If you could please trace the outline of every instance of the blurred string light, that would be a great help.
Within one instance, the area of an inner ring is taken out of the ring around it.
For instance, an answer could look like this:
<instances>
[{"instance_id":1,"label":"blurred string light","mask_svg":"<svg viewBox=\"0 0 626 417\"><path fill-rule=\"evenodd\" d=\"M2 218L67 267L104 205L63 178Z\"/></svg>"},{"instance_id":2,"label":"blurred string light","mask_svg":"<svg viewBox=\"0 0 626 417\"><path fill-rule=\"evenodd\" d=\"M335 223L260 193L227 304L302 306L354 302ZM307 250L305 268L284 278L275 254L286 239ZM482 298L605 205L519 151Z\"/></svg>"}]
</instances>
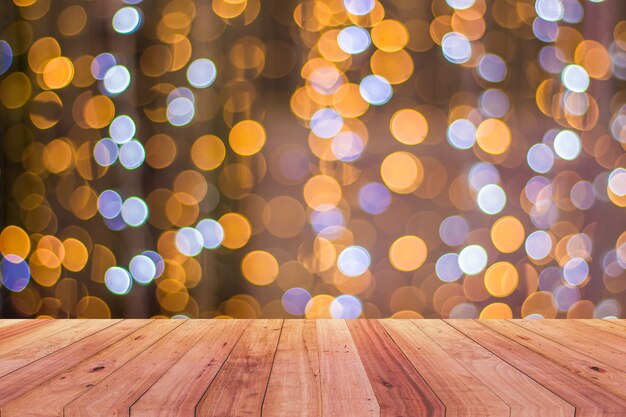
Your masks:
<instances>
[{"instance_id":1,"label":"blurred string light","mask_svg":"<svg viewBox=\"0 0 626 417\"><path fill-rule=\"evenodd\" d=\"M44 8L44 2L14 2L0 41L0 100L9 115L2 146L12 185L7 198L15 209L14 223L0 232L1 280L10 307L23 316L109 317L119 313L115 299L144 284L158 304L157 317L373 317L532 318L621 316L626 262L626 235L615 211L626 207L626 174L623 155L626 142L626 104L618 83L626 79L626 25L607 2L589 5L573 0L513 1L508 8L475 0L437 0L421 11L415 2L360 0L298 2L276 9L258 1L164 2L157 13L142 11L140 0L127 0L104 18L86 3ZM198 294L224 270L240 292L209 307ZM254 28L260 16L286 28L271 39ZM587 7L610 10L602 22L589 21ZM288 115L273 101L291 92ZM54 24L60 35L40 35L43 22ZM608 29L601 41L587 29L597 24ZM94 36L93 27L106 28L110 40ZM78 52L76 42L90 45Z\"/></svg>"}]
</instances>

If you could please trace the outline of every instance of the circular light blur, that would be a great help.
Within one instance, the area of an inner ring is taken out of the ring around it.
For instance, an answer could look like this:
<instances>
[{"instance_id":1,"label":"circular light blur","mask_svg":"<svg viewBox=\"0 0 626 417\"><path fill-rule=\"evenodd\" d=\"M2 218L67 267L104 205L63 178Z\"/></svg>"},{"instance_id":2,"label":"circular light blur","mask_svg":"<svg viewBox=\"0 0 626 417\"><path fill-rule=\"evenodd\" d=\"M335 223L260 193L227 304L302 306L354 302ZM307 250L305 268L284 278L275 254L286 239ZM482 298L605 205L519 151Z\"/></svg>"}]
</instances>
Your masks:
<instances>
[{"instance_id":1,"label":"circular light blur","mask_svg":"<svg viewBox=\"0 0 626 417\"><path fill-rule=\"evenodd\" d=\"M126 90L129 86L131 81L131 77L129 71L125 66L121 65L116 65L109 68L106 72L103 79L103 84L106 91L111 94L119 94Z\"/></svg>"},{"instance_id":2,"label":"circular light blur","mask_svg":"<svg viewBox=\"0 0 626 417\"><path fill-rule=\"evenodd\" d=\"M373 182L364 185L359 191L358 198L360 207L366 212L370 214L380 214L385 212L391 203L391 191L381 183Z\"/></svg>"},{"instance_id":3,"label":"circular light blur","mask_svg":"<svg viewBox=\"0 0 626 417\"><path fill-rule=\"evenodd\" d=\"M150 257L143 255L138 255L132 258L129 265L129 269L135 281L139 283L144 285L149 283L156 277L157 273L156 264Z\"/></svg>"},{"instance_id":4,"label":"circular light blur","mask_svg":"<svg viewBox=\"0 0 626 417\"><path fill-rule=\"evenodd\" d=\"M192 257L198 255L201 251L203 247L204 243L203 235L199 231L194 228L190 227L186 227L179 230L176 235L175 241L178 251L184 255Z\"/></svg>"},{"instance_id":5,"label":"circular light blur","mask_svg":"<svg viewBox=\"0 0 626 417\"><path fill-rule=\"evenodd\" d=\"M193 87L200 88L205 88L213 84L217 75L217 70L215 64L209 59L202 58L194 61L190 64L187 70L187 80Z\"/></svg>"},{"instance_id":6,"label":"circular light blur","mask_svg":"<svg viewBox=\"0 0 626 417\"><path fill-rule=\"evenodd\" d=\"M132 140L122 145L119 151L119 158L120 162L125 168L130 170L135 169L142 165L144 161L145 157L145 151L142 144L136 140Z\"/></svg>"},{"instance_id":7,"label":"circular light blur","mask_svg":"<svg viewBox=\"0 0 626 417\"><path fill-rule=\"evenodd\" d=\"M123 7L116 12L113 17L112 22L113 27L116 32L123 34L129 34L134 32L141 26L142 17L138 9L134 7Z\"/></svg>"},{"instance_id":8,"label":"circular light blur","mask_svg":"<svg viewBox=\"0 0 626 417\"><path fill-rule=\"evenodd\" d=\"M549 234L544 231L540 230L532 233L527 237L525 244L525 250L529 257L535 260L540 260L545 258L549 255L552 248L552 240Z\"/></svg>"},{"instance_id":9,"label":"circular light blur","mask_svg":"<svg viewBox=\"0 0 626 417\"><path fill-rule=\"evenodd\" d=\"M352 54L358 54L365 51L370 46L371 42L369 32L363 28L358 26L350 26L341 30L338 35L337 41L340 48L347 53Z\"/></svg>"},{"instance_id":10,"label":"circular light blur","mask_svg":"<svg viewBox=\"0 0 626 417\"><path fill-rule=\"evenodd\" d=\"M457 119L450 124L447 130L446 135L448 142L455 148L463 150L470 149L476 142L476 127L472 122L466 119Z\"/></svg>"},{"instance_id":11,"label":"circular light blur","mask_svg":"<svg viewBox=\"0 0 626 417\"><path fill-rule=\"evenodd\" d=\"M104 279L106 287L113 293L118 295L122 295L127 294L130 290L132 286L132 281L129 272L122 268L118 267L111 267L106 271Z\"/></svg>"},{"instance_id":12,"label":"circular light blur","mask_svg":"<svg viewBox=\"0 0 626 417\"><path fill-rule=\"evenodd\" d=\"M371 12L375 5L375 0L344 0L344 5L348 12L354 15L360 16L365 15Z\"/></svg>"},{"instance_id":13,"label":"circular light blur","mask_svg":"<svg viewBox=\"0 0 626 417\"><path fill-rule=\"evenodd\" d=\"M343 127L343 119L335 110L328 108L323 108L314 113L310 123L311 129L318 137L326 139L330 138L338 134Z\"/></svg>"},{"instance_id":14,"label":"circular light blur","mask_svg":"<svg viewBox=\"0 0 626 417\"><path fill-rule=\"evenodd\" d=\"M115 142L108 138L105 138L100 140L95 144L93 154L94 152L94 158L97 163L102 166L109 166L115 163L118 158L119 152L119 148Z\"/></svg>"},{"instance_id":15,"label":"circular light blur","mask_svg":"<svg viewBox=\"0 0 626 417\"><path fill-rule=\"evenodd\" d=\"M483 271L487 264L488 260L487 253L483 247L479 245L470 245L461 250L458 257L458 263L461 270L468 275L475 275Z\"/></svg>"},{"instance_id":16,"label":"circular light blur","mask_svg":"<svg viewBox=\"0 0 626 417\"><path fill-rule=\"evenodd\" d=\"M349 246L341 252L337 259L337 265L340 271L345 275L351 277L359 276L366 272L370 266L371 260L369 252L361 246Z\"/></svg>"},{"instance_id":17,"label":"circular light blur","mask_svg":"<svg viewBox=\"0 0 626 417\"><path fill-rule=\"evenodd\" d=\"M362 313L362 304L359 299L352 295L341 295L334 299L331 303L330 308L331 316L335 319L357 319Z\"/></svg>"},{"instance_id":18,"label":"circular light blur","mask_svg":"<svg viewBox=\"0 0 626 417\"><path fill-rule=\"evenodd\" d=\"M589 76L586 70L582 67L578 65L567 65L562 72L561 79L564 86L569 90L573 92L581 93L586 91L589 86L590 80Z\"/></svg>"},{"instance_id":19,"label":"circular light blur","mask_svg":"<svg viewBox=\"0 0 626 417\"><path fill-rule=\"evenodd\" d=\"M462 34L455 32L449 32L443 36L441 44L442 50L445 58L452 63L459 64L467 62L471 58L472 48L469 40Z\"/></svg>"},{"instance_id":20,"label":"circular light blur","mask_svg":"<svg viewBox=\"0 0 626 417\"><path fill-rule=\"evenodd\" d=\"M554 155L550 147L542 143L533 145L528 151L527 156L527 162L530 168L535 172L543 174L549 172L552 167L554 163Z\"/></svg>"},{"instance_id":21,"label":"circular light blur","mask_svg":"<svg viewBox=\"0 0 626 417\"><path fill-rule=\"evenodd\" d=\"M458 280L463 276L463 272L459 265L459 255L452 253L448 253L441 256L437 261L435 266L435 270L438 278L442 281L447 282L453 282Z\"/></svg>"},{"instance_id":22,"label":"circular light blur","mask_svg":"<svg viewBox=\"0 0 626 417\"><path fill-rule=\"evenodd\" d=\"M573 131L569 130L563 130L558 133L554 139L554 148L555 152L561 159L568 160L573 160L577 158L581 151L582 147L579 136Z\"/></svg>"},{"instance_id":23,"label":"circular light blur","mask_svg":"<svg viewBox=\"0 0 626 417\"><path fill-rule=\"evenodd\" d=\"M129 197L122 205L121 210L121 214L122 218L127 225L134 227L138 227L145 223L148 217L148 208L145 202L141 198L137 197Z\"/></svg>"},{"instance_id":24,"label":"circular light blur","mask_svg":"<svg viewBox=\"0 0 626 417\"><path fill-rule=\"evenodd\" d=\"M202 219L196 226L196 230L201 234L204 247L208 249L214 249L219 248L224 238L224 230L221 224L215 220L211 219Z\"/></svg>"},{"instance_id":25,"label":"circular light blur","mask_svg":"<svg viewBox=\"0 0 626 417\"><path fill-rule=\"evenodd\" d=\"M380 105L384 104L390 100L393 94L393 90L389 82L381 76L377 75L369 75L364 77L360 84L359 89L360 93L364 100L373 105Z\"/></svg>"},{"instance_id":26,"label":"circular light blur","mask_svg":"<svg viewBox=\"0 0 626 417\"><path fill-rule=\"evenodd\" d=\"M506 195L503 189L499 185L493 184L489 184L484 187L478 192L477 201L479 207L485 214L494 215L501 212L504 208L506 204Z\"/></svg>"},{"instance_id":27,"label":"circular light blur","mask_svg":"<svg viewBox=\"0 0 626 417\"><path fill-rule=\"evenodd\" d=\"M112 140L119 144L125 143L131 140L134 136L136 132L136 126L134 121L127 115L122 115L113 119L109 127L109 134Z\"/></svg>"}]
</instances>

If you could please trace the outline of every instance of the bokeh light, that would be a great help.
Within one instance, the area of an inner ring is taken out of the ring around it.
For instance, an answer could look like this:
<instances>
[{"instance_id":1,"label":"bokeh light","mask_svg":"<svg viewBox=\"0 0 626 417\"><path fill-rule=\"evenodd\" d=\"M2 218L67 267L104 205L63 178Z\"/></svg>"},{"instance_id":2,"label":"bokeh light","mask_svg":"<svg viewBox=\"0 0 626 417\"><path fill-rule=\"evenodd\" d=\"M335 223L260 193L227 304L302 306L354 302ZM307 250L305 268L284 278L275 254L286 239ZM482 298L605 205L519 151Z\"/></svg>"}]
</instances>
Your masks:
<instances>
[{"instance_id":1,"label":"bokeh light","mask_svg":"<svg viewBox=\"0 0 626 417\"><path fill-rule=\"evenodd\" d=\"M164 0L151 9L146 1L126 0L104 11L96 2L23 0L6 3L0 41L0 105L3 110L1 158L3 226L0 230L0 305L8 317L121 317L130 313L147 317L460 318L606 318L623 316L626 269L626 93L626 10L616 1L540 0L428 0L314 0L309 2Z\"/></svg>"}]
</instances>

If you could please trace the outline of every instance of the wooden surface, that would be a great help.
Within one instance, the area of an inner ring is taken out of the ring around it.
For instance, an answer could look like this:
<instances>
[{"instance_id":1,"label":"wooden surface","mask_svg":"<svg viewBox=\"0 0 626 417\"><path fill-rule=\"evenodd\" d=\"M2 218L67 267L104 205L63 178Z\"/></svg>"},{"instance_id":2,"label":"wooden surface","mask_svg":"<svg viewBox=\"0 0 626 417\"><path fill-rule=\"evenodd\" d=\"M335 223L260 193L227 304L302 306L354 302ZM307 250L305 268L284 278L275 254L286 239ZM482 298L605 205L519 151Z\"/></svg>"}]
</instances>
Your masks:
<instances>
[{"instance_id":1,"label":"wooden surface","mask_svg":"<svg viewBox=\"0 0 626 417\"><path fill-rule=\"evenodd\" d=\"M99 416L183 417L188 416L270 416L291 417L446 416L575 417L626 416L626 321L573 320L524 321L520 320L317 320L0 320L0 417Z\"/></svg>"}]
</instances>

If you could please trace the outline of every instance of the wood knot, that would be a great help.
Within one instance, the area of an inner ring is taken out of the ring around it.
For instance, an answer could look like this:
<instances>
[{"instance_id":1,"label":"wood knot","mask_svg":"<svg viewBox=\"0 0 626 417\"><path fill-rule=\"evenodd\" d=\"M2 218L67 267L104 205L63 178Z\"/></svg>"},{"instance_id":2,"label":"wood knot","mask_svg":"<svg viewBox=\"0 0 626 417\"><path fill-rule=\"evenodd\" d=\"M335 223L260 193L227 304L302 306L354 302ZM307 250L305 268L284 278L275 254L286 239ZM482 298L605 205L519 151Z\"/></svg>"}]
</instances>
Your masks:
<instances>
[{"instance_id":1,"label":"wood knot","mask_svg":"<svg viewBox=\"0 0 626 417\"><path fill-rule=\"evenodd\" d=\"M90 372L97 372L102 370L106 367L102 366L98 366L93 368L92 368Z\"/></svg>"},{"instance_id":2,"label":"wood knot","mask_svg":"<svg viewBox=\"0 0 626 417\"><path fill-rule=\"evenodd\" d=\"M385 387L390 388L394 387L392 386L394 385L389 382L384 380L383 379L382 383Z\"/></svg>"},{"instance_id":3,"label":"wood knot","mask_svg":"<svg viewBox=\"0 0 626 417\"><path fill-rule=\"evenodd\" d=\"M590 369L594 371L602 373L606 372L605 370L597 366L591 366Z\"/></svg>"}]
</instances>

